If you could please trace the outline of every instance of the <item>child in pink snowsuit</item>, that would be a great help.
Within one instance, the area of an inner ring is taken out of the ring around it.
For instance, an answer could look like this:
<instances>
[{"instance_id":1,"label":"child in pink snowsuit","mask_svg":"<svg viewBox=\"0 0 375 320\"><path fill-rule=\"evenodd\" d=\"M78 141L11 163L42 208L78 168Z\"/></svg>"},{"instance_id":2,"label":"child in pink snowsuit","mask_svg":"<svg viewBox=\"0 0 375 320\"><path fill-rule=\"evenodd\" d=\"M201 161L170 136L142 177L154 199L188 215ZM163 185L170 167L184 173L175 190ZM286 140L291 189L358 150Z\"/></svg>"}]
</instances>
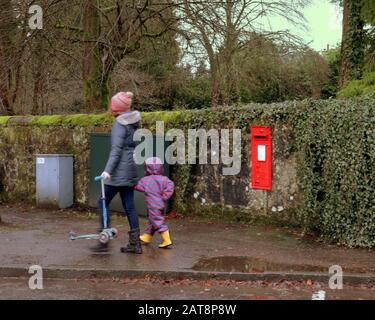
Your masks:
<instances>
[{"instance_id":1,"label":"child in pink snowsuit","mask_svg":"<svg viewBox=\"0 0 375 320\"><path fill-rule=\"evenodd\" d=\"M167 200L174 194L174 183L167 177L162 175L164 170L163 162L158 157L153 157L145 160L145 177L141 178L135 187L136 191L144 192L148 209L148 216L149 222L144 234L140 238L144 244L150 243L155 232L159 232L163 240L163 241L159 246L159 248L166 248L172 245L172 242L170 238L168 226L165 223L164 209L165 209Z\"/></svg>"}]
</instances>

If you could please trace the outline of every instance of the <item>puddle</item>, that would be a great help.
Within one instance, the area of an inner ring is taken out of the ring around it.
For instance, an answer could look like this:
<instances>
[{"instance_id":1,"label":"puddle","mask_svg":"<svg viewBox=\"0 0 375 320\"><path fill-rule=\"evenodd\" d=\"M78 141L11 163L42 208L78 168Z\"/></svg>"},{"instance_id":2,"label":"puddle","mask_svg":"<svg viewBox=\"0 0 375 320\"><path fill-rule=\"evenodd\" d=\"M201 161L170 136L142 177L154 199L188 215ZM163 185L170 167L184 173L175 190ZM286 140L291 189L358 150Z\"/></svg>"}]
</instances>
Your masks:
<instances>
[{"instance_id":1,"label":"puddle","mask_svg":"<svg viewBox=\"0 0 375 320\"><path fill-rule=\"evenodd\" d=\"M192 270L203 271L232 272L257 273L255 272L263 273L261 272L272 271L295 272L301 271L316 272L327 272L328 268L316 266L306 265L295 265L279 263L275 263L258 259L248 257L228 256L223 256L221 257L214 257L201 259L193 266Z\"/></svg>"}]
</instances>

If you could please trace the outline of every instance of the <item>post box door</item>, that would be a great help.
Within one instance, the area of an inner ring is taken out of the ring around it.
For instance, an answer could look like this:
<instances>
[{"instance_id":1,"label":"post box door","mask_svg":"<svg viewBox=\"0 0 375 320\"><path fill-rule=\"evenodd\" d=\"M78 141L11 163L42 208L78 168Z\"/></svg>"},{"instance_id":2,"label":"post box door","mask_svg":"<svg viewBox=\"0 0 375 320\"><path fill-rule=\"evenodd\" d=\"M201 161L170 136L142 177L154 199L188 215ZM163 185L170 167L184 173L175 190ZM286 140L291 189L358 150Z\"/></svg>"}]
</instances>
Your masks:
<instances>
[{"instance_id":1,"label":"post box door","mask_svg":"<svg viewBox=\"0 0 375 320\"><path fill-rule=\"evenodd\" d=\"M252 170L252 188L255 189L272 190L272 128L269 126L252 126L251 129Z\"/></svg>"}]
</instances>

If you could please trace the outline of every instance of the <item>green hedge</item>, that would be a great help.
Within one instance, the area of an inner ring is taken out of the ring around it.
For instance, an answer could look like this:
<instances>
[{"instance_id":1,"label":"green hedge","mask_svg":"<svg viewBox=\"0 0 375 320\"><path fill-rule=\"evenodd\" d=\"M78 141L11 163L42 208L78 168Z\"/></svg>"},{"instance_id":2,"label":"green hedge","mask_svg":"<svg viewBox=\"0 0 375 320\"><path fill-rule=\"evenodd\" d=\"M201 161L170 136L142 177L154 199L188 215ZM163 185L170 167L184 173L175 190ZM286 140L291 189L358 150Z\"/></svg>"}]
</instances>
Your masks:
<instances>
[{"instance_id":1,"label":"green hedge","mask_svg":"<svg viewBox=\"0 0 375 320\"><path fill-rule=\"evenodd\" d=\"M304 227L311 230L318 230L324 238L338 244L344 244L350 246L357 246L370 247L375 245L375 99L365 99L345 101L324 101L312 102L307 109L298 114L295 126L296 148L298 152L298 172L300 186L304 200L299 212L299 220Z\"/></svg>"},{"instance_id":2,"label":"green hedge","mask_svg":"<svg viewBox=\"0 0 375 320\"><path fill-rule=\"evenodd\" d=\"M375 98L363 98L345 101L335 100L287 102L267 105L263 104L241 105L219 109L215 112L210 109L143 113L143 126L154 129L156 120L164 120L168 128L241 128L248 133L250 124L274 125L281 123L290 128L292 135L288 148L296 153L298 161L297 173L302 201L297 214L297 222L307 230L318 231L323 238L335 243L353 246L371 247L375 245ZM15 125L80 125L85 126L110 125L113 119L105 115L75 115L71 116L57 116L25 117L21 119L0 117L0 126ZM191 166L187 165L178 167L181 178L176 184L178 198L182 205L187 201L185 195L188 185Z\"/></svg>"}]
</instances>

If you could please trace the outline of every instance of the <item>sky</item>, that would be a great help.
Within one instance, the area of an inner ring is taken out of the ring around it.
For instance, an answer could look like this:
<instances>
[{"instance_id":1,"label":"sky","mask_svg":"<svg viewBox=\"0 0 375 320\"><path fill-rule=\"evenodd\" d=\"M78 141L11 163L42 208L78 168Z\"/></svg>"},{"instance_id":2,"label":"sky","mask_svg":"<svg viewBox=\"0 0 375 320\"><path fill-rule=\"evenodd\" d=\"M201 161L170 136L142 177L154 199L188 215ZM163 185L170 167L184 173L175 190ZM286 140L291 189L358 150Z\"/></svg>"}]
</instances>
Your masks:
<instances>
[{"instance_id":1,"label":"sky","mask_svg":"<svg viewBox=\"0 0 375 320\"><path fill-rule=\"evenodd\" d=\"M305 34L304 39L308 41L312 41L311 45L314 49L319 51L326 48L328 43L330 47L335 47L341 41L342 31L342 11L340 7L329 2L329 0L314 0L314 4L305 9L305 16L308 21L310 29L310 32Z\"/></svg>"},{"instance_id":2,"label":"sky","mask_svg":"<svg viewBox=\"0 0 375 320\"><path fill-rule=\"evenodd\" d=\"M274 30L282 28L287 28L294 33L302 37L306 43L308 43L315 50L320 51L327 48L327 44L331 48L336 46L341 41L342 27L342 9L337 5L331 4L329 0L312 0L312 3L304 9L304 13L307 23L308 31L304 31L300 28L292 26L288 26L286 22L276 18L271 20L271 25Z\"/></svg>"}]
</instances>

